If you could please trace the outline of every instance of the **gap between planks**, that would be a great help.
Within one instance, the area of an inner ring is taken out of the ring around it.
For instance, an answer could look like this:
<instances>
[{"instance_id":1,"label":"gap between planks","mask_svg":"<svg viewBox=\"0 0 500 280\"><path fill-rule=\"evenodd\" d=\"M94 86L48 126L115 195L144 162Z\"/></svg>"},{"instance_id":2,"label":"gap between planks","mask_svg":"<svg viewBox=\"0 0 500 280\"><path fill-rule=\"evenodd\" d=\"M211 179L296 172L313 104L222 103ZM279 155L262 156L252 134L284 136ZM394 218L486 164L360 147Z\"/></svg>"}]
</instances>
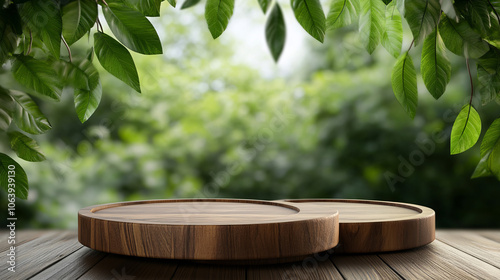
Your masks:
<instances>
[{"instance_id":1,"label":"gap between planks","mask_svg":"<svg viewBox=\"0 0 500 280\"><path fill-rule=\"evenodd\" d=\"M81 248L82 246L76 239L76 232L60 231L52 231L42 235L37 238L17 246L16 249L16 266L15 279L27 279L49 267L54 263L62 259ZM3 263L0 263L0 279L5 279L12 278L11 272L7 270L8 264L7 262Z\"/></svg>"},{"instance_id":2,"label":"gap between planks","mask_svg":"<svg viewBox=\"0 0 500 280\"><path fill-rule=\"evenodd\" d=\"M479 258L463 250L471 250L475 247L467 248L467 238L473 238L482 242L487 245L500 244L494 239L500 236L498 231L464 231L450 232L441 229L438 233L438 240L425 247L393 253L388 253L376 255L348 255L334 256L325 262L318 262L318 267L314 269L308 269L302 266L303 262L279 265L234 267L200 265L193 263L172 262L169 269L165 269L165 262L159 261L162 265L143 266L141 263L147 260L100 253L81 246L76 240L76 234L50 231L43 234L34 233L19 247L32 249L41 260L44 256L47 261L35 260L41 264L34 266L38 269L33 275L19 279L25 279L29 277L33 279L55 279L62 275L67 276L67 270L58 272L59 267L63 267L68 264L81 274L71 279L99 279L107 275L109 279L116 276L122 276L124 272L133 275L134 270L122 270L121 263L128 263L130 268L135 267L148 270L149 275L163 275L167 279L181 279L183 275L201 276L206 279L221 279L225 276L242 276L232 279L267 279L271 276L276 276L276 279L340 279L359 279L357 272L352 270L353 262L357 263L358 268L363 267L363 274L370 279L399 279L398 274L403 278L412 279L424 276L428 278L441 279L446 276L457 277L464 279L484 278L495 277L500 278L500 271L497 267L486 261L487 255L483 252L475 252ZM76 267L75 261L81 256L91 256L95 253L98 259L93 265L88 265L88 269ZM118 264L115 275L108 268L110 263ZM53 249L64 250L58 254L53 254ZM95 273L100 269L108 274ZM486 252L495 256L495 251ZM197 267L194 272L190 270L193 266ZM78 246L73 248L75 241ZM490 262L495 259L489 258Z\"/></svg>"},{"instance_id":3,"label":"gap between planks","mask_svg":"<svg viewBox=\"0 0 500 280\"><path fill-rule=\"evenodd\" d=\"M500 243L484 236L478 231L452 230L443 230L438 233L438 240L452 247L487 263L500 269Z\"/></svg>"},{"instance_id":4,"label":"gap between planks","mask_svg":"<svg viewBox=\"0 0 500 280\"><path fill-rule=\"evenodd\" d=\"M400 252L386 253L379 255L385 263L386 263L405 279L500 279L500 269L475 257L461 251L438 240L436 240L430 244L420 248Z\"/></svg>"}]
</instances>

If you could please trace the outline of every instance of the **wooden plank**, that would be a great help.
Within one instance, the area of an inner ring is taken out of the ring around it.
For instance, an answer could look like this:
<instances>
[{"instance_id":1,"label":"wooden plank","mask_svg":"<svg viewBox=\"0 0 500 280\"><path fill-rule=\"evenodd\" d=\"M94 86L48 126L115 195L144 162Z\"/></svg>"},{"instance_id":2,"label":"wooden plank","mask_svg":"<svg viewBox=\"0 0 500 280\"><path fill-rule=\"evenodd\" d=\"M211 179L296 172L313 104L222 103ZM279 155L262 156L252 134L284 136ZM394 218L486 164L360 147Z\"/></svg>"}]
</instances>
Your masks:
<instances>
[{"instance_id":1,"label":"wooden plank","mask_svg":"<svg viewBox=\"0 0 500 280\"><path fill-rule=\"evenodd\" d=\"M288 280L292 279L299 280L335 279L343 279L343 277L328 258L324 259L317 259L310 257L303 260L305 261L295 263L274 265L256 266L247 266L247 280L259 279L261 280L276 279Z\"/></svg>"},{"instance_id":2,"label":"wooden plank","mask_svg":"<svg viewBox=\"0 0 500 280\"><path fill-rule=\"evenodd\" d=\"M395 272L376 255L342 255L340 256L333 256L331 260L342 275L346 279L369 279L373 280L380 279L402 279Z\"/></svg>"},{"instance_id":3,"label":"wooden plank","mask_svg":"<svg viewBox=\"0 0 500 280\"><path fill-rule=\"evenodd\" d=\"M103 279L170 279L173 275L177 267L177 263L167 260L124 256L109 254L106 257L79 278L79 280L92 279L98 280Z\"/></svg>"},{"instance_id":4,"label":"wooden plank","mask_svg":"<svg viewBox=\"0 0 500 280\"><path fill-rule=\"evenodd\" d=\"M37 238L43 235L52 234L56 231L38 230L19 230L15 232L17 233L15 238L16 242L15 246L18 246L22 244ZM7 250L12 245L8 244L9 231L1 231L0 240L0 252L3 252L2 253Z\"/></svg>"},{"instance_id":5,"label":"wooden plank","mask_svg":"<svg viewBox=\"0 0 500 280\"><path fill-rule=\"evenodd\" d=\"M451 246L486 262L500 269L500 243L497 242L480 235L476 231L454 230L441 230L438 234L438 240Z\"/></svg>"},{"instance_id":6,"label":"wooden plank","mask_svg":"<svg viewBox=\"0 0 500 280\"><path fill-rule=\"evenodd\" d=\"M16 248L16 270L15 277L18 279L26 279L36 274L45 268L58 261L82 247L78 242L76 238L76 232L59 231L43 235L35 239L21 245ZM13 273L7 270L8 266L9 266L7 262L2 262L0 265L0 279L10 279Z\"/></svg>"},{"instance_id":7,"label":"wooden plank","mask_svg":"<svg viewBox=\"0 0 500 280\"><path fill-rule=\"evenodd\" d=\"M84 247L83 247L78 250L65 258L37 274L31 279L78 279L82 275L89 270L105 257L107 254L100 252Z\"/></svg>"},{"instance_id":8,"label":"wooden plank","mask_svg":"<svg viewBox=\"0 0 500 280\"><path fill-rule=\"evenodd\" d=\"M478 234L492 240L500 243L500 230L480 230L482 231L478 231Z\"/></svg>"},{"instance_id":9,"label":"wooden plank","mask_svg":"<svg viewBox=\"0 0 500 280\"><path fill-rule=\"evenodd\" d=\"M172 280L177 279L212 279L216 280L221 279L245 279L245 268L241 266L221 265L199 264L192 263L188 264L180 264Z\"/></svg>"},{"instance_id":10,"label":"wooden plank","mask_svg":"<svg viewBox=\"0 0 500 280\"><path fill-rule=\"evenodd\" d=\"M500 278L500 269L437 240L426 246L419 248L401 252L382 254L379 255L389 266L405 279L496 279Z\"/></svg>"}]
</instances>

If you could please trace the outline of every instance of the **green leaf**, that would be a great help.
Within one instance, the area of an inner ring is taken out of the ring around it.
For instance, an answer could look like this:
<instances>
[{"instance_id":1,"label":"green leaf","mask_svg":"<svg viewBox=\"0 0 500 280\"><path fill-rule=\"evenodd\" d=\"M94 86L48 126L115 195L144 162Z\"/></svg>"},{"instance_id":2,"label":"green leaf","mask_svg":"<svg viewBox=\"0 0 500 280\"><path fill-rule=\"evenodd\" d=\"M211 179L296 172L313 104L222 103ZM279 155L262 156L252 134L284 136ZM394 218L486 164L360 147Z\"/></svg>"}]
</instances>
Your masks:
<instances>
[{"instance_id":1,"label":"green leaf","mask_svg":"<svg viewBox=\"0 0 500 280\"><path fill-rule=\"evenodd\" d=\"M356 0L333 0L330 6L330 9L326 20L326 24L327 30L332 30L346 26L351 24L357 22L358 16L359 6L359 2Z\"/></svg>"},{"instance_id":2,"label":"green leaf","mask_svg":"<svg viewBox=\"0 0 500 280\"><path fill-rule=\"evenodd\" d=\"M95 1L83 0L76 0L65 5L62 9L62 33L68 45L71 45L77 41L87 33L95 24L98 13L97 8L97 4Z\"/></svg>"},{"instance_id":3,"label":"green leaf","mask_svg":"<svg viewBox=\"0 0 500 280\"><path fill-rule=\"evenodd\" d=\"M496 19L497 18L495 14L491 14L491 24L484 35L483 39L491 45L498 49L500 49L500 24L498 20L500 20L500 18Z\"/></svg>"},{"instance_id":4,"label":"green leaf","mask_svg":"<svg viewBox=\"0 0 500 280\"><path fill-rule=\"evenodd\" d=\"M182 9L186 9L194 6L200 2L200 0L186 0L181 7L181 11Z\"/></svg>"},{"instance_id":5,"label":"green leaf","mask_svg":"<svg viewBox=\"0 0 500 280\"><path fill-rule=\"evenodd\" d=\"M491 47L491 50L479 59L477 63L477 73L479 84L479 90L481 97L482 103L485 104L500 97L500 51Z\"/></svg>"},{"instance_id":6,"label":"green leaf","mask_svg":"<svg viewBox=\"0 0 500 280\"><path fill-rule=\"evenodd\" d=\"M91 90L81 89L75 89L74 96L75 107L77 112L78 117L83 124L86 121L90 118L97 108L100 102L102 95L102 87L99 81L98 86Z\"/></svg>"},{"instance_id":7,"label":"green leaf","mask_svg":"<svg viewBox=\"0 0 500 280\"><path fill-rule=\"evenodd\" d=\"M46 61L34 59L33 57L21 55L16 55L12 68L12 72L15 79L21 84L32 90L36 93L50 98L54 100L59 100L62 90L62 86L61 86L56 73L51 66Z\"/></svg>"},{"instance_id":8,"label":"green leaf","mask_svg":"<svg viewBox=\"0 0 500 280\"><path fill-rule=\"evenodd\" d=\"M91 90L97 86L99 82L99 75L97 70L90 61L86 60L75 60L71 62L63 60L60 60L57 65L58 67L59 76L66 81L66 84L76 88Z\"/></svg>"},{"instance_id":9,"label":"green leaf","mask_svg":"<svg viewBox=\"0 0 500 280\"><path fill-rule=\"evenodd\" d=\"M441 11L440 4L438 0L421 0L417 1L405 1L405 7L406 11L405 13L405 17L408 23L413 34L414 40L415 45L417 45L427 37L435 28L438 22L440 15Z\"/></svg>"},{"instance_id":10,"label":"green leaf","mask_svg":"<svg viewBox=\"0 0 500 280\"><path fill-rule=\"evenodd\" d=\"M445 47L437 28L424 40L421 61L421 71L423 80L426 87L433 97L437 100L444 93L451 76L451 65L446 53Z\"/></svg>"},{"instance_id":11,"label":"green leaf","mask_svg":"<svg viewBox=\"0 0 500 280\"><path fill-rule=\"evenodd\" d=\"M58 60L60 56L60 51L62 28L62 18L59 4L57 1L49 0L32 0L20 5L19 12L24 23L34 32L39 35L44 44Z\"/></svg>"},{"instance_id":12,"label":"green leaf","mask_svg":"<svg viewBox=\"0 0 500 280\"><path fill-rule=\"evenodd\" d=\"M500 0L488 0L490 7L493 9L496 14L500 14Z\"/></svg>"},{"instance_id":13,"label":"green leaf","mask_svg":"<svg viewBox=\"0 0 500 280\"><path fill-rule=\"evenodd\" d=\"M326 20L325 15L319 0L291 0L291 5L297 20L300 24L312 37L321 42L323 42L326 29Z\"/></svg>"},{"instance_id":14,"label":"green leaf","mask_svg":"<svg viewBox=\"0 0 500 280\"><path fill-rule=\"evenodd\" d=\"M22 34L22 28L16 5L10 5L5 9L0 9L0 65L4 63L7 58L11 55L17 47L19 41L18 36Z\"/></svg>"},{"instance_id":15,"label":"green leaf","mask_svg":"<svg viewBox=\"0 0 500 280\"><path fill-rule=\"evenodd\" d=\"M473 178L487 176L493 174L500 178L500 163L499 159L500 155L500 119L496 119L491 125L488 129L484 136L482 141L480 150L482 158L477 167L473 175Z\"/></svg>"},{"instance_id":16,"label":"green leaf","mask_svg":"<svg viewBox=\"0 0 500 280\"><path fill-rule=\"evenodd\" d=\"M12 148L21 159L32 162L40 162L46 159L35 140L17 131L9 133L10 144Z\"/></svg>"},{"instance_id":17,"label":"green leaf","mask_svg":"<svg viewBox=\"0 0 500 280\"><path fill-rule=\"evenodd\" d=\"M176 6L176 0L167 0L171 6L175 8Z\"/></svg>"},{"instance_id":18,"label":"green leaf","mask_svg":"<svg viewBox=\"0 0 500 280\"><path fill-rule=\"evenodd\" d=\"M484 136L480 148L480 153L481 157L483 157L489 152L497 145L500 144L500 119L496 119L490 126Z\"/></svg>"},{"instance_id":19,"label":"green leaf","mask_svg":"<svg viewBox=\"0 0 500 280\"><path fill-rule=\"evenodd\" d=\"M488 3L494 14L498 22L500 23L500 1L498 0L488 0Z\"/></svg>"},{"instance_id":20,"label":"green leaf","mask_svg":"<svg viewBox=\"0 0 500 280\"><path fill-rule=\"evenodd\" d=\"M379 0L367 0L361 2L361 13L359 23L360 39L366 50L371 54L376 48L379 44L382 36L385 19L385 6L383 2Z\"/></svg>"},{"instance_id":21,"label":"green leaf","mask_svg":"<svg viewBox=\"0 0 500 280\"><path fill-rule=\"evenodd\" d=\"M205 8L205 16L208 26L209 30L211 34L214 39L218 38L225 30L233 13L234 7L234 0L207 0Z\"/></svg>"},{"instance_id":22,"label":"green leaf","mask_svg":"<svg viewBox=\"0 0 500 280\"><path fill-rule=\"evenodd\" d=\"M444 13L446 15L451 19L453 19L456 21L458 21L458 17L455 8L453 4L453 0L440 0L441 9Z\"/></svg>"},{"instance_id":23,"label":"green leaf","mask_svg":"<svg viewBox=\"0 0 500 280\"><path fill-rule=\"evenodd\" d=\"M384 48L391 54L396 58L400 56L402 45L403 37L403 33L402 20L398 10L397 10L394 0L386 7L385 16L385 28L383 33L381 42Z\"/></svg>"},{"instance_id":24,"label":"green leaf","mask_svg":"<svg viewBox=\"0 0 500 280\"><path fill-rule=\"evenodd\" d=\"M157 33L153 26L146 17L139 12L130 8L127 6L116 3L109 3L107 7L103 7L102 9L107 22L111 30L118 40L130 49L136 52L149 55L162 53L162 45Z\"/></svg>"},{"instance_id":25,"label":"green leaf","mask_svg":"<svg viewBox=\"0 0 500 280\"><path fill-rule=\"evenodd\" d=\"M285 44L286 34L286 28L284 18L280 6L276 3L273 9L270 14L266 24L266 38L268 46L275 61L277 62L281 54Z\"/></svg>"},{"instance_id":26,"label":"green leaf","mask_svg":"<svg viewBox=\"0 0 500 280\"><path fill-rule=\"evenodd\" d=\"M134 61L128 50L110 36L99 32L94 34L94 47L96 55L103 68L113 75L127 84L139 93L141 92L139 79Z\"/></svg>"},{"instance_id":27,"label":"green leaf","mask_svg":"<svg viewBox=\"0 0 500 280\"><path fill-rule=\"evenodd\" d=\"M483 36L486 35L490 25L491 25L489 7L487 0L463 0L455 2L455 5L460 13L473 29Z\"/></svg>"},{"instance_id":28,"label":"green leaf","mask_svg":"<svg viewBox=\"0 0 500 280\"><path fill-rule=\"evenodd\" d=\"M14 102L8 91L2 87L0 87L0 130L5 131L7 131L11 123L14 112Z\"/></svg>"},{"instance_id":29,"label":"green leaf","mask_svg":"<svg viewBox=\"0 0 500 280\"><path fill-rule=\"evenodd\" d=\"M19 128L28 133L33 134L41 134L51 129L51 125L47 119L40 110L36 103L26 94L19 91L11 90L11 95L15 103L14 118L13 116L14 121Z\"/></svg>"},{"instance_id":30,"label":"green leaf","mask_svg":"<svg viewBox=\"0 0 500 280\"><path fill-rule=\"evenodd\" d=\"M93 62L94 56L94 47L91 47L88 51L86 55L86 59L91 62Z\"/></svg>"},{"instance_id":31,"label":"green leaf","mask_svg":"<svg viewBox=\"0 0 500 280\"><path fill-rule=\"evenodd\" d=\"M398 10L399 11L401 16L404 16L405 14L405 0L393 0L396 2L396 6Z\"/></svg>"},{"instance_id":32,"label":"green leaf","mask_svg":"<svg viewBox=\"0 0 500 280\"><path fill-rule=\"evenodd\" d=\"M269 6L270 2L269 0L258 0L259 5L261 8L264 14L266 14L267 10Z\"/></svg>"},{"instance_id":33,"label":"green leaf","mask_svg":"<svg viewBox=\"0 0 500 280\"><path fill-rule=\"evenodd\" d=\"M411 57L408 52L404 52L398 59L392 71L391 79L392 81L392 87L395 94L396 98L403 107L407 114L413 119L416 113L418 102L418 97L417 82L416 71Z\"/></svg>"},{"instance_id":34,"label":"green leaf","mask_svg":"<svg viewBox=\"0 0 500 280\"><path fill-rule=\"evenodd\" d=\"M28 179L25 172L21 166L14 160L6 154L0 153L0 183L3 189L10 194L9 189L13 189L16 197L23 199L27 199L28 195L29 186L28 185Z\"/></svg>"},{"instance_id":35,"label":"green leaf","mask_svg":"<svg viewBox=\"0 0 500 280\"><path fill-rule=\"evenodd\" d=\"M483 156L477 165L475 170L471 177L472 178L486 177L489 176L493 175L493 174L488 165L489 159L491 152L492 151L488 151L488 153Z\"/></svg>"},{"instance_id":36,"label":"green leaf","mask_svg":"<svg viewBox=\"0 0 500 280\"><path fill-rule=\"evenodd\" d=\"M102 89L99 77L99 74L97 70L90 61L85 60L71 62L65 61L59 61L59 69L60 75L65 80L74 88L74 98L76 111L79 118L82 123L88 120L96 110L100 102L102 95Z\"/></svg>"},{"instance_id":37,"label":"green leaf","mask_svg":"<svg viewBox=\"0 0 500 280\"><path fill-rule=\"evenodd\" d=\"M464 56L470 58L478 58L485 54L489 49L488 44L481 39L480 35L473 31L466 21L462 20L458 23L456 23L450 20L444 15L441 19L439 26L440 33L447 49L459 56Z\"/></svg>"},{"instance_id":38,"label":"green leaf","mask_svg":"<svg viewBox=\"0 0 500 280\"><path fill-rule=\"evenodd\" d=\"M479 138L481 131L481 121L479 115L475 109L471 105L467 104L462 107L462 108L455 121L453 125L451 133L450 146L450 152L452 155L464 152L470 148L476 143Z\"/></svg>"},{"instance_id":39,"label":"green leaf","mask_svg":"<svg viewBox=\"0 0 500 280\"><path fill-rule=\"evenodd\" d=\"M160 14L161 0L125 0L126 3L130 6L136 10L140 12L145 16L157 17L161 15Z\"/></svg>"},{"instance_id":40,"label":"green leaf","mask_svg":"<svg viewBox=\"0 0 500 280\"><path fill-rule=\"evenodd\" d=\"M488 158L488 166L492 173L500 180L500 145L495 145L491 152L490 156Z\"/></svg>"}]
</instances>

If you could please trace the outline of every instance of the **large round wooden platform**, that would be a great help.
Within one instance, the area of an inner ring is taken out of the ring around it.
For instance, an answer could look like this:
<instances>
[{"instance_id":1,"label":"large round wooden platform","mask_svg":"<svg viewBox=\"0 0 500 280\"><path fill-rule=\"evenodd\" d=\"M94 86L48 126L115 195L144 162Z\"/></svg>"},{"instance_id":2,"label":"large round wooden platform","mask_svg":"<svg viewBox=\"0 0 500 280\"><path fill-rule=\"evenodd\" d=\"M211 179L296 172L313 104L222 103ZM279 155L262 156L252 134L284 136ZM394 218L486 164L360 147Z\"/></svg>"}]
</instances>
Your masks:
<instances>
[{"instance_id":1,"label":"large round wooden platform","mask_svg":"<svg viewBox=\"0 0 500 280\"><path fill-rule=\"evenodd\" d=\"M92 206L80 210L78 214L79 229L78 236L80 243L93 249L105 252L125 255L158 258L210 261L243 261L288 259L324 251L336 246L338 242L338 212L331 207L323 205L248 200L216 199L188 199L184 200L158 200L127 202Z\"/></svg>"},{"instance_id":2,"label":"large round wooden platform","mask_svg":"<svg viewBox=\"0 0 500 280\"><path fill-rule=\"evenodd\" d=\"M335 249L335 253L370 253L392 251L414 248L425 245L431 242L435 239L435 214L432 209L422 206L404 203L364 200L330 199L301 199L297 200L283 200L288 202L292 202L299 206L310 205L321 206L338 209L339 213L339 244Z\"/></svg>"}]
</instances>

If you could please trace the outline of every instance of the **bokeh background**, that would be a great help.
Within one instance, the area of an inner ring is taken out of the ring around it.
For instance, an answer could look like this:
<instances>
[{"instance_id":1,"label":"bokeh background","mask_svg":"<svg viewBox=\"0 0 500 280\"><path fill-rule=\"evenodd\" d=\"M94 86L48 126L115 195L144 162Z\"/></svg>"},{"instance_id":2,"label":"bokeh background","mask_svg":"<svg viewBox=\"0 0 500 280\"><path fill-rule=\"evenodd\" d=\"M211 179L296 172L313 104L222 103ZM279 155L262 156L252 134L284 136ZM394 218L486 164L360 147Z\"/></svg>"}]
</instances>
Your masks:
<instances>
[{"instance_id":1,"label":"bokeh background","mask_svg":"<svg viewBox=\"0 0 500 280\"><path fill-rule=\"evenodd\" d=\"M254 1L237 3L235 13L227 31L217 41L211 38L203 18L203 6L183 11L164 5L161 18L152 20L163 41L164 55L154 56L134 55L143 90L142 94L136 93L116 78L101 70L103 98L95 115L85 124L80 123L74 111L72 91L66 90L60 103L35 99L54 127L50 132L36 138L48 160L41 163L20 162L28 174L30 185L29 199L17 201L18 226L22 228L77 228L77 210L89 205L130 200L199 197L215 197L269 199L296 198L351 198L389 200L421 204L435 209L438 227L500 228L500 183L496 178L469 179L479 159L479 146L459 155L449 156L449 136L454 119L468 98L469 88L464 60L449 53L453 63L452 81L438 102L432 98L419 78L419 107L414 121L409 118L395 99L390 83L390 75L395 59L380 47L370 56L359 43L356 25L329 33L326 43L321 45L308 36L295 21L288 7L284 7L288 32L284 54L278 64L274 63L266 47L264 35L265 17ZM498 104L483 105L474 101L485 127L498 117ZM0 82L8 87L22 89L13 79L8 69L1 69ZM92 39L84 38L73 47L73 57L83 56ZM0 209L7 209L6 192L0 192ZM0 219L6 221L6 211L1 211ZM417 68L421 57L413 57ZM411 36L408 32L404 41L409 43Z\"/></svg>"}]
</instances>

